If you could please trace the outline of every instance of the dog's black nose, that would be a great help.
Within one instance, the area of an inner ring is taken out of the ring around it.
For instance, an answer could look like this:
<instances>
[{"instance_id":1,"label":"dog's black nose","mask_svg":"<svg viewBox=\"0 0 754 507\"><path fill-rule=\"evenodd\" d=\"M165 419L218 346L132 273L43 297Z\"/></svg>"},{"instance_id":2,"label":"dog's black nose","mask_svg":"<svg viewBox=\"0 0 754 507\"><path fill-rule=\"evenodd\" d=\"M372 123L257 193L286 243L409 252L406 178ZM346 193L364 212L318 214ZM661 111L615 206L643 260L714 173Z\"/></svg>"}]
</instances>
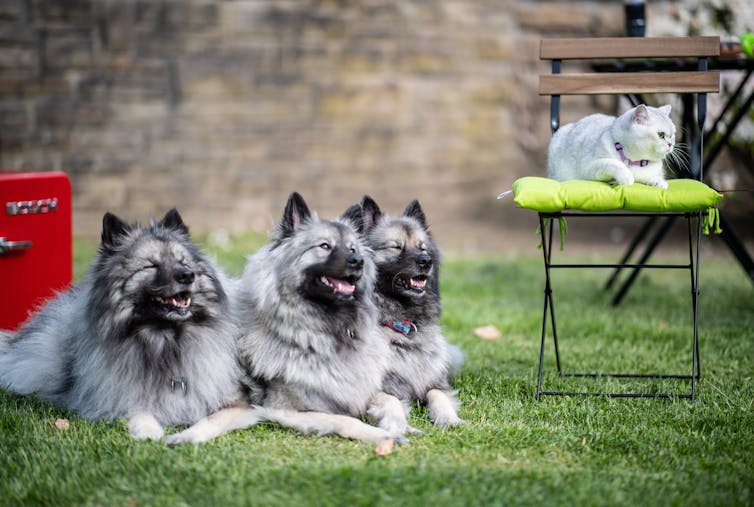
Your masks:
<instances>
[{"instance_id":1,"label":"dog's black nose","mask_svg":"<svg viewBox=\"0 0 754 507\"><path fill-rule=\"evenodd\" d=\"M417 257L417 263L419 267L420 268L425 269L429 269L432 265L432 257L426 254L422 254Z\"/></svg>"},{"instance_id":2,"label":"dog's black nose","mask_svg":"<svg viewBox=\"0 0 754 507\"><path fill-rule=\"evenodd\" d=\"M362 256L356 253L351 253L347 258L347 262L349 267L356 268L363 268L364 260Z\"/></svg>"},{"instance_id":3,"label":"dog's black nose","mask_svg":"<svg viewBox=\"0 0 754 507\"><path fill-rule=\"evenodd\" d=\"M193 271L184 267L180 267L175 270L173 277L174 276L175 281L182 284L190 284L195 280L195 275Z\"/></svg>"}]
</instances>

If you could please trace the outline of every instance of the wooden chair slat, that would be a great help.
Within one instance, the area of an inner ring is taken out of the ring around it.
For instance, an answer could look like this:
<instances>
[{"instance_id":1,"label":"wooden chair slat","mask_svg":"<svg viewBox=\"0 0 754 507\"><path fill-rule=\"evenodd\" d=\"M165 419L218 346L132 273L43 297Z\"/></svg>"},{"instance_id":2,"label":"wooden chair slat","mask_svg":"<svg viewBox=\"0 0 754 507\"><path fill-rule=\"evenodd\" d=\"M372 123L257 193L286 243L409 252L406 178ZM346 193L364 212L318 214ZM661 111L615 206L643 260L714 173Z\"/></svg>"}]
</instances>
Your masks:
<instances>
[{"instance_id":1,"label":"wooden chair slat","mask_svg":"<svg viewBox=\"0 0 754 507\"><path fill-rule=\"evenodd\" d=\"M718 36L698 36L694 37L652 37L648 38L638 37L586 38L541 39L540 47L540 59L551 60L617 58L662 58L703 57L718 56L720 52L720 42Z\"/></svg>"},{"instance_id":2,"label":"wooden chair slat","mask_svg":"<svg viewBox=\"0 0 754 507\"><path fill-rule=\"evenodd\" d=\"M719 71L702 72L694 71L692 72L654 72L632 73L588 73L554 74L539 75L539 95L612 94L641 93L714 93L719 91L720 75Z\"/></svg>"}]
</instances>

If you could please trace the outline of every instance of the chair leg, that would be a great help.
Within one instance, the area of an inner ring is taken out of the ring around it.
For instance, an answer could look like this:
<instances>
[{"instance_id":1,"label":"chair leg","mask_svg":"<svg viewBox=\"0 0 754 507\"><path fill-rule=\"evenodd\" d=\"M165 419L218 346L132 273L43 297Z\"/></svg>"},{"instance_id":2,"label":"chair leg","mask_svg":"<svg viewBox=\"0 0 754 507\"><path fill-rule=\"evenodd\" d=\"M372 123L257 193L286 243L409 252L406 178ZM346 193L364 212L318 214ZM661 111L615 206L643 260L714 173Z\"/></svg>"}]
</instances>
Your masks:
<instances>
[{"instance_id":1,"label":"chair leg","mask_svg":"<svg viewBox=\"0 0 754 507\"><path fill-rule=\"evenodd\" d=\"M535 399L539 400L541 391L543 370L543 362L546 333L547 319L549 297L548 296L548 288L546 285L544 297L544 305L542 323L541 338L539 356L538 372L537 387Z\"/></svg>"},{"instance_id":2,"label":"chair leg","mask_svg":"<svg viewBox=\"0 0 754 507\"><path fill-rule=\"evenodd\" d=\"M548 245L546 227L546 221L540 213L539 216L539 229L541 237L541 246L543 254L545 273L545 285L543 299L543 309L541 335L539 358L537 387L535 399L539 401L541 390L543 371L544 352L547 330L548 308L551 301L551 291L549 273L549 264Z\"/></svg>"},{"instance_id":3,"label":"chair leg","mask_svg":"<svg viewBox=\"0 0 754 507\"><path fill-rule=\"evenodd\" d=\"M552 265L552 250L554 226L554 220L551 220L548 234L549 236L549 240L547 254L547 270L548 286L549 288L548 293L550 313L550 318L555 356L558 375L562 375L561 363L560 358L558 340L558 336L554 304L551 282L550 266Z\"/></svg>"},{"instance_id":4,"label":"chair leg","mask_svg":"<svg viewBox=\"0 0 754 507\"><path fill-rule=\"evenodd\" d=\"M687 217L689 232L689 248L691 279L692 298L693 332L692 357L691 384L691 402L695 402L696 388L696 381L700 379L701 375L698 332L699 290L700 252L702 230L702 213L699 212L695 215L689 214ZM692 237L692 221L696 218L696 238ZM696 239L696 249L694 254L694 239Z\"/></svg>"},{"instance_id":5,"label":"chair leg","mask_svg":"<svg viewBox=\"0 0 754 507\"><path fill-rule=\"evenodd\" d=\"M701 378L699 349L698 342L698 329L699 281L700 260L699 256L700 245L702 233L702 219L701 212L698 216L694 215L690 215L688 220L689 226L689 243L690 261L692 265L692 276L691 280L693 313L694 354L696 359L696 365L694 372L697 380ZM692 253L692 243L696 240L696 252L695 257ZM695 229L691 225L695 219L697 225ZM692 230L696 235L692 237Z\"/></svg>"},{"instance_id":6,"label":"chair leg","mask_svg":"<svg viewBox=\"0 0 754 507\"><path fill-rule=\"evenodd\" d=\"M551 325L553 337L554 352L555 352L556 367L558 375L562 376L563 372L562 371L559 350L557 329L554 306L553 299L553 294L551 288L547 295L549 300L550 316Z\"/></svg>"},{"instance_id":7,"label":"chair leg","mask_svg":"<svg viewBox=\"0 0 754 507\"><path fill-rule=\"evenodd\" d=\"M552 257L553 227L553 219L547 220L540 213L539 217L541 240L545 271L545 287L543 301L543 311L537 385L536 399L538 400L542 391L541 387L542 383L544 355L544 351L547 333L548 314L551 325L557 370L559 375L562 374L559 350L557 336L557 330L554 306L552 294L550 266Z\"/></svg>"}]
</instances>

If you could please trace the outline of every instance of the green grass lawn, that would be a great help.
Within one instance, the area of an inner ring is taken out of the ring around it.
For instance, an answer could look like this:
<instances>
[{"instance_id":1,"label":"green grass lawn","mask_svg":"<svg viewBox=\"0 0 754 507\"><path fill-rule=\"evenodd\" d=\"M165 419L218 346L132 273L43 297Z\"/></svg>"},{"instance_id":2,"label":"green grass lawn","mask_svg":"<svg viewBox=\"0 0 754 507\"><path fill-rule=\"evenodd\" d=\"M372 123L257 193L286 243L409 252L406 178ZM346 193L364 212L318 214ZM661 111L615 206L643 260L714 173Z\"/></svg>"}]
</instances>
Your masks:
<instances>
[{"instance_id":1,"label":"green grass lawn","mask_svg":"<svg viewBox=\"0 0 754 507\"><path fill-rule=\"evenodd\" d=\"M0 505L40 504L61 505L589 505L754 505L754 288L734 261L723 256L703 260L700 340L702 374L697 401L568 397L534 399L542 306L543 273L539 251L526 256L447 259L442 272L443 324L447 338L463 347L468 359L457 383L465 426L439 431L426 422L426 414L417 409L411 423L425 431L387 456L377 457L369 445L328 437L307 437L267 424L230 434L202 446L171 449L160 443L132 441L122 421L92 423L29 398L0 393ZM687 274L644 273L619 309L610 307L601 287L606 272L557 272L554 280L561 333L561 351L565 369L690 371L690 297ZM240 273L246 253L260 244L259 237L243 237L227 245L211 244L207 247L232 274ZM76 273L80 276L94 253L91 244L76 242ZM492 324L501 329L501 339L485 341L472 334L475 327ZM593 389L625 387L625 383L582 380L573 387ZM546 383L556 383L552 346L548 344ZM688 384L666 381L648 388L688 390ZM52 423L58 418L70 418L69 430L56 430Z\"/></svg>"}]
</instances>

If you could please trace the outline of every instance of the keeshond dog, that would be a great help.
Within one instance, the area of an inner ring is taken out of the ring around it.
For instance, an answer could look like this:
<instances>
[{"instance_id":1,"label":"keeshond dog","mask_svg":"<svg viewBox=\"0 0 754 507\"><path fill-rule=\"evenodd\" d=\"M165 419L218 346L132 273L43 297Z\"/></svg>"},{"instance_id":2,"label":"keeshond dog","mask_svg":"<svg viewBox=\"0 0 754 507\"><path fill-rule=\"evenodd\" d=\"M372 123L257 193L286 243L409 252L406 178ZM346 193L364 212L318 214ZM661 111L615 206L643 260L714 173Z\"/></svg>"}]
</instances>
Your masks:
<instances>
[{"instance_id":1,"label":"keeshond dog","mask_svg":"<svg viewBox=\"0 0 754 507\"><path fill-rule=\"evenodd\" d=\"M440 253L429 232L427 220L418 200L411 201L401 216L390 216L383 213L372 197L366 196L362 199L363 229L368 245L373 249L378 273L376 285L375 300L379 313L379 331L385 342L390 344L391 358L383 386L385 392L395 396L404 402L421 402L427 406L429 418L439 427L456 426L463 422L457 415L458 401L450 384L451 376L459 370L463 361L463 355L459 348L447 342L440 329L441 304L439 290L439 275Z\"/></svg>"},{"instance_id":2,"label":"keeshond dog","mask_svg":"<svg viewBox=\"0 0 754 507\"><path fill-rule=\"evenodd\" d=\"M378 443L391 438L401 440L409 430L404 407L396 398L381 391L382 381L388 369L390 350L377 331L377 315L373 297L373 286L376 272L371 252L354 228L361 219L361 207L353 206L336 221L320 220L297 192L288 198L280 225L268 243L250 258L236 290L242 331L238 346L240 360L250 379L251 402L257 406L247 411L235 409L219 413L178 434L167 437L170 444L202 442L233 429L247 426L261 419L277 422L306 433L335 434L367 442ZM377 427L362 422L361 418L368 418L377 423Z\"/></svg>"},{"instance_id":3,"label":"keeshond dog","mask_svg":"<svg viewBox=\"0 0 754 507\"><path fill-rule=\"evenodd\" d=\"M109 212L104 215L101 244L92 266L84 279L48 302L15 334L5 333L0 342L0 387L19 394L32 395L66 408L88 419L127 419L129 432L136 439L160 439L163 435L163 426L191 424L213 412L239 401L243 396L235 344L237 328L223 284L223 276L191 240L179 212L172 208L160 221L152 221L148 227L128 224Z\"/></svg>"}]
</instances>

